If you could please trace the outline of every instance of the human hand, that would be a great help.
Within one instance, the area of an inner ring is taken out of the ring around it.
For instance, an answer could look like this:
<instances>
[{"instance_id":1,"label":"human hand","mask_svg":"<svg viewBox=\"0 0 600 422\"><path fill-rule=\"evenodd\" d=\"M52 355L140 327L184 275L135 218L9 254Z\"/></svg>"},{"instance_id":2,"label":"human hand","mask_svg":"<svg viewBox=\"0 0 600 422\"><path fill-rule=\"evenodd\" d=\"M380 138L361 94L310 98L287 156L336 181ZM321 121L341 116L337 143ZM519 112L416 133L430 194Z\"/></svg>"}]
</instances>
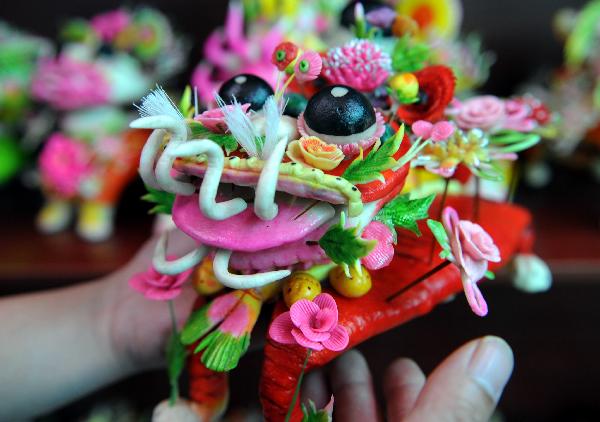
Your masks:
<instances>
[{"instance_id":1,"label":"human hand","mask_svg":"<svg viewBox=\"0 0 600 422\"><path fill-rule=\"evenodd\" d=\"M396 360L387 369L383 385L383 389L386 402L386 421L462 421L471 422L488 421L513 370L513 354L507 343L498 337L489 336L469 342L451 354L427 378L414 361L404 358ZM346 422L358 422L383 420L377 405L373 388L371 375L365 358L358 351L349 351L334 362L331 371L330 385L335 398L334 419ZM330 399L323 372L316 371L308 374L303 385L303 398L312 400L321 408Z\"/></svg>"},{"instance_id":2,"label":"human hand","mask_svg":"<svg viewBox=\"0 0 600 422\"><path fill-rule=\"evenodd\" d=\"M134 274L145 271L150 267L154 249L159 237L155 236L144 244L133 259L121 269L107 277L100 283L106 283L106 294L103 298L105 304L102 318L116 354L136 371L154 368L164 364L165 345L173 329L167 302L150 300L129 287L128 281ZM181 294L173 300L176 318L179 329L188 317L197 295L190 283L185 283ZM179 231L169 233L168 249L170 255L181 256L190 251L196 245L191 239Z\"/></svg>"}]
</instances>

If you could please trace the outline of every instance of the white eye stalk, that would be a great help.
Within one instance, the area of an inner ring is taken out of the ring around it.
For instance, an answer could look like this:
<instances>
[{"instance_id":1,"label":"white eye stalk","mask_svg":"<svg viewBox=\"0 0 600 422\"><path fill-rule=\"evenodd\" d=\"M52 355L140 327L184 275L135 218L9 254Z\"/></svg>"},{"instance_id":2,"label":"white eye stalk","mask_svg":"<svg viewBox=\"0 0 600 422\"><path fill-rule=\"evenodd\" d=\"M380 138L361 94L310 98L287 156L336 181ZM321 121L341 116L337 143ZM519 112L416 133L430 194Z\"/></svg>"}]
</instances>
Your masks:
<instances>
[{"instance_id":1,"label":"white eye stalk","mask_svg":"<svg viewBox=\"0 0 600 422\"><path fill-rule=\"evenodd\" d=\"M190 252L184 256L175 260L167 260L167 248L168 236L165 232L160 238L155 248L152 263L157 272L167 275L176 275L185 271L198 265L208 252L208 248L203 245L199 245L198 248Z\"/></svg>"},{"instance_id":2,"label":"white eye stalk","mask_svg":"<svg viewBox=\"0 0 600 422\"><path fill-rule=\"evenodd\" d=\"M217 249L213 263L213 270L216 278L224 285L233 289L247 289L260 287L282 279L292 274L289 270L280 270L260 273L249 275L239 275L230 273L228 267L232 251L228 250Z\"/></svg>"}]
</instances>

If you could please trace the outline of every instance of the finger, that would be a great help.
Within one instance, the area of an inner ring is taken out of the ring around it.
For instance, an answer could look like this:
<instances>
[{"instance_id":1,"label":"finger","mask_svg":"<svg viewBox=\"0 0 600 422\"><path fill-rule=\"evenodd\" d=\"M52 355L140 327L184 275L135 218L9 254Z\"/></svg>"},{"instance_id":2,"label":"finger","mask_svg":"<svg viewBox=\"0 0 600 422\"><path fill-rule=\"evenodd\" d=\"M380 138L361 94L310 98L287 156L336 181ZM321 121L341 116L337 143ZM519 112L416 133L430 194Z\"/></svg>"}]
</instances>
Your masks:
<instances>
[{"instance_id":1,"label":"finger","mask_svg":"<svg viewBox=\"0 0 600 422\"><path fill-rule=\"evenodd\" d=\"M331 384L335 401L334 409L335 419L339 421L350 422L378 421L377 410L371 375L366 361L362 355L357 351L351 350L334 361L332 369Z\"/></svg>"},{"instance_id":2,"label":"finger","mask_svg":"<svg viewBox=\"0 0 600 422\"><path fill-rule=\"evenodd\" d=\"M425 376L417 364L413 360L403 358L397 360L390 365L385 374L383 387L386 403L387 419L390 421L399 421L405 417L413 408L420 392L425 384L426 380Z\"/></svg>"},{"instance_id":3,"label":"finger","mask_svg":"<svg viewBox=\"0 0 600 422\"><path fill-rule=\"evenodd\" d=\"M328 402L330 397L324 373L322 370L318 369L307 374L302 383L302 394L301 392L302 402L306 405L308 405L309 400L313 402L317 409L323 409Z\"/></svg>"},{"instance_id":4,"label":"finger","mask_svg":"<svg viewBox=\"0 0 600 422\"><path fill-rule=\"evenodd\" d=\"M491 415L512 372L513 366L513 354L507 343L499 338L491 336L472 341L463 346L449 356L430 376L417 400L415 407L406 420L412 421L429 420L460 421L487 421Z\"/></svg>"}]
</instances>

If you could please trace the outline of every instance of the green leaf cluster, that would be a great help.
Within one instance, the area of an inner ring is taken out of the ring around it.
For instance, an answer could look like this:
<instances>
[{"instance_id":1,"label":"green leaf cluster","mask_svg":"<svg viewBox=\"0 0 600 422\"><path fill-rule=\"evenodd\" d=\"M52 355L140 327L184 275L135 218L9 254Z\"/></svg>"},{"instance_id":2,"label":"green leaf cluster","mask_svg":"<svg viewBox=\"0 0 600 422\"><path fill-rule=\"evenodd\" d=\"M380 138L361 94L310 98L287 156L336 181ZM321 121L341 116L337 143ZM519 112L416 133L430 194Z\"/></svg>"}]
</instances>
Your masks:
<instances>
[{"instance_id":1,"label":"green leaf cluster","mask_svg":"<svg viewBox=\"0 0 600 422\"><path fill-rule=\"evenodd\" d=\"M141 199L148 202L155 204L153 208L150 209L149 214L165 214L169 215L172 213L172 209L175 198L175 194L147 187L148 193L142 196Z\"/></svg>"},{"instance_id":2,"label":"green leaf cluster","mask_svg":"<svg viewBox=\"0 0 600 422\"><path fill-rule=\"evenodd\" d=\"M352 265L361 258L367 255L375 247L376 241L363 239L358 236L356 227L348 228L344 227L345 221L345 217L343 213L339 223L331 226L319 241L319 244L331 260L338 265Z\"/></svg>"},{"instance_id":3,"label":"green leaf cluster","mask_svg":"<svg viewBox=\"0 0 600 422\"><path fill-rule=\"evenodd\" d=\"M166 354L168 366L168 375L171 388L170 403L174 404L178 397L178 381L185 364L187 353L185 347L182 343L178 334L176 333L172 333L167 344Z\"/></svg>"},{"instance_id":4,"label":"green leaf cluster","mask_svg":"<svg viewBox=\"0 0 600 422\"><path fill-rule=\"evenodd\" d=\"M398 196L383 207L377 214L374 219L383 223L389 227L394 236L394 241L396 241L396 227L400 227L411 231L420 237L421 233L417 223L418 220L428 218L429 209L436 195L431 195L426 197L411 200L409 194L403 194Z\"/></svg>"},{"instance_id":5,"label":"green leaf cluster","mask_svg":"<svg viewBox=\"0 0 600 422\"><path fill-rule=\"evenodd\" d=\"M309 399L308 405L302 404L301 407L303 415L302 422L330 422L331 418L326 410L321 410L317 409L313 401Z\"/></svg>"},{"instance_id":6,"label":"green leaf cluster","mask_svg":"<svg viewBox=\"0 0 600 422\"><path fill-rule=\"evenodd\" d=\"M430 57L431 53L430 48L424 43L415 42L409 35L402 36L404 37L399 38L394 47L392 54L392 67L395 72L414 72L423 68Z\"/></svg>"},{"instance_id":7,"label":"green leaf cluster","mask_svg":"<svg viewBox=\"0 0 600 422\"><path fill-rule=\"evenodd\" d=\"M228 155L229 154L238 149L239 145L235 137L231 134L225 134L213 133L199 122L193 121L188 121L188 126L190 129L192 138L198 138L209 139L216 143L223 148L224 148Z\"/></svg>"}]
</instances>

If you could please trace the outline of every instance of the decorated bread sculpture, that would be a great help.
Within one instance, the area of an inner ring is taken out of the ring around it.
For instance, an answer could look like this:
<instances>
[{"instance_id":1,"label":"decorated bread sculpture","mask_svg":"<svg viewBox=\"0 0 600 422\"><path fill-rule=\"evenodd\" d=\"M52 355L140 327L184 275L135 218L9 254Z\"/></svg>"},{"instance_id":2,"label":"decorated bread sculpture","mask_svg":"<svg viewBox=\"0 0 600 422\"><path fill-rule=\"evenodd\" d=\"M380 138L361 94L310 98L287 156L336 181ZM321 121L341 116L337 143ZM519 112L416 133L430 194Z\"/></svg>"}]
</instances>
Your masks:
<instances>
[{"instance_id":1,"label":"decorated bread sculpture","mask_svg":"<svg viewBox=\"0 0 600 422\"><path fill-rule=\"evenodd\" d=\"M30 92L31 80L37 63L41 58L52 54L53 49L50 41L20 31L4 22L0 21L0 77L0 185L9 181L27 162L34 148L29 141L34 131L39 125L31 121L32 116L32 104Z\"/></svg>"},{"instance_id":2,"label":"decorated bread sculpture","mask_svg":"<svg viewBox=\"0 0 600 422\"><path fill-rule=\"evenodd\" d=\"M552 174L548 161L555 161L569 166L587 168L596 179L600 181L600 56L597 46L600 39L600 30L597 24L600 18L600 1L590 1L580 10L565 9L558 12L554 20L554 31L564 44L564 61L561 67L554 71L548 85L528 87L547 103L551 110L555 110L560 117L554 121L555 132L551 138L527 157L528 161L525 174L527 181L533 186L544 186L550 182Z\"/></svg>"},{"instance_id":3,"label":"decorated bread sculpture","mask_svg":"<svg viewBox=\"0 0 600 422\"><path fill-rule=\"evenodd\" d=\"M132 277L129 285L151 299L169 301L178 295L185 280L191 278L199 295L196 306L182 330L174 329L167 352L172 395L155 410L154 420L212 420L218 419L227 406L227 372L236 367L249 346L253 329L262 309L274 309L266 340L260 395L266 421L328 420L334 401L326 409L300 408L297 397L303 373L323 365L350 347L425 313L462 290L475 315L484 316L489 310L477 283L514 258L517 268L527 268L539 284L525 288L547 289L550 275L544 263L532 254L531 217L527 211L515 205L448 193L418 197L406 183L408 174L421 168L443 179L499 179L498 161L516 159L515 153L536 143L540 137L531 131L539 127L524 104L487 96L453 102L455 79L449 67L425 63L413 74L393 75L387 54L378 50L371 33L339 50L334 73L330 59L286 41L275 48L271 58L279 73L275 89L271 93L268 83L248 74L237 75L223 84L214 100L219 106L199 114L186 97L177 108L160 88L143 98L139 106L141 117L130 124L134 128L153 129L140 156L140 173L161 212L171 212L177 228L196 241L196 247L184 256L170 257L167 233L158 241L151 268ZM288 86L315 84L320 76L330 83L300 92L314 92L296 118L285 114L284 95ZM189 401L178 398L178 379L187 357L190 379ZM385 109L374 105L373 88L389 92ZM357 35L365 23L359 5L356 15ZM329 81L332 73L343 76L344 81ZM365 56L373 61L357 67ZM375 79L381 86L370 86Z\"/></svg>"},{"instance_id":4,"label":"decorated bread sculpture","mask_svg":"<svg viewBox=\"0 0 600 422\"><path fill-rule=\"evenodd\" d=\"M166 18L157 11L150 9L125 10L120 9L93 17L90 21L76 20L69 23L62 33L66 43L57 57L44 59L38 67L32 83L32 94L37 100L47 104L60 114L59 130L48 137L39 156L39 172L46 203L38 215L37 223L42 232L53 233L64 230L70 224L76 207L78 212L77 231L85 240L96 241L106 239L112 233L114 209L122 191L136 175L141 148L148 135L147 131L127 129L131 116L123 107L138 98L155 84L177 71L183 63L183 50L180 40L176 39Z\"/></svg>"}]
</instances>

